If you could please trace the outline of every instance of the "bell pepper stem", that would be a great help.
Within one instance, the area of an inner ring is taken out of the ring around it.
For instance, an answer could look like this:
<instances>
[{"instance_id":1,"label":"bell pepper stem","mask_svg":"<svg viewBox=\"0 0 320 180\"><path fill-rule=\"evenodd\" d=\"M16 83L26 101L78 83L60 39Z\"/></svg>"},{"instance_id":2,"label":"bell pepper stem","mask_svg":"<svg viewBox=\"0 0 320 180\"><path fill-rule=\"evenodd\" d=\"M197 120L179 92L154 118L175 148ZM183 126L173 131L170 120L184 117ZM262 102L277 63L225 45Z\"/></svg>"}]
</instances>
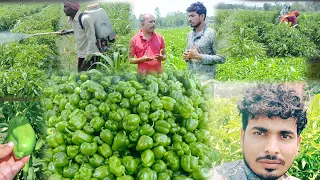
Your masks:
<instances>
[{"instance_id":1,"label":"bell pepper stem","mask_svg":"<svg viewBox=\"0 0 320 180\"><path fill-rule=\"evenodd\" d=\"M72 136L75 132L70 131L66 126L65 128L66 132L70 133Z\"/></svg>"}]
</instances>

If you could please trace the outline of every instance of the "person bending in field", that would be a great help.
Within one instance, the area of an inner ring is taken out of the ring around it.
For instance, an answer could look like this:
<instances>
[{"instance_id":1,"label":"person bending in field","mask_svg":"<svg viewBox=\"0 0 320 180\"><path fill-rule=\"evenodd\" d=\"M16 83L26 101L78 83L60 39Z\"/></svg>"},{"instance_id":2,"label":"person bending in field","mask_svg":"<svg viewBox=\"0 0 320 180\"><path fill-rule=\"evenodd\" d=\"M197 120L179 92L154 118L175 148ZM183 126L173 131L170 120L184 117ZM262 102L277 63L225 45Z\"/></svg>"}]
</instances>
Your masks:
<instances>
[{"instance_id":1,"label":"person bending in field","mask_svg":"<svg viewBox=\"0 0 320 180\"><path fill-rule=\"evenodd\" d=\"M245 180L281 180L296 180L297 178L288 175L287 172L293 163L296 156L297 156L302 137L301 132L306 127L307 121L306 111L304 108L304 101L297 91L293 90L282 84L277 85L259 85L247 90L243 99L237 106L242 116L241 144L243 155L243 160L236 161L223 164L213 169L213 173L211 179L228 180L234 180L238 179Z\"/></svg>"},{"instance_id":2,"label":"person bending in field","mask_svg":"<svg viewBox=\"0 0 320 180\"><path fill-rule=\"evenodd\" d=\"M301 13L297 10L290 12L284 15L280 18L280 22L283 23L283 22L285 23L289 23L290 25L291 26L297 28L298 28L297 20L296 20L297 18L300 14Z\"/></svg>"},{"instance_id":3,"label":"person bending in field","mask_svg":"<svg viewBox=\"0 0 320 180\"><path fill-rule=\"evenodd\" d=\"M72 31L75 35L76 42L77 46L78 66L78 72L82 71L86 71L92 64L98 61L98 57L97 56L93 56L90 60L86 59L87 58L89 54L99 52L98 46L96 44L96 39L95 32L94 23L90 17L86 14L84 14L80 19L79 17L81 13L80 8L80 4L77 2L71 1L67 1L65 2L64 3L64 10L65 14L69 17L69 23L73 25L72 26L73 30ZM71 32L62 30L60 34L63 35L67 34L67 32ZM79 20L82 21L82 26L83 24L84 29L82 29ZM90 68L94 68L97 66L95 65L94 65Z\"/></svg>"},{"instance_id":4,"label":"person bending in field","mask_svg":"<svg viewBox=\"0 0 320 180\"><path fill-rule=\"evenodd\" d=\"M165 44L162 36L155 32L155 17L150 14L145 14L140 17L141 27L140 31L133 36L130 42L130 63L134 64L138 64L138 74L161 73L162 71L162 61L166 60Z\"/></svg>"}]
</instances>

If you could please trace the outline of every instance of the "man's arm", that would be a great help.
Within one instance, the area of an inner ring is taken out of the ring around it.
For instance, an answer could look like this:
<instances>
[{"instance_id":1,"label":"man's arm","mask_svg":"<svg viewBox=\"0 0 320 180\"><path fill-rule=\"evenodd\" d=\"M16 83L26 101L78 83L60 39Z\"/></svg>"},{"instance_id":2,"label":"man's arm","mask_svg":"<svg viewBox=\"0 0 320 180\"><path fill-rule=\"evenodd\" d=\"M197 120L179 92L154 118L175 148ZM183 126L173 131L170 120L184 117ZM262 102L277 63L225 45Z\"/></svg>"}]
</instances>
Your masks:
<instances>
[{"instance_id":1,"label":"man's arm","mask_svg":"<svg viewBox=\"0 0 320 180\"><path fill-rule=\"evenodd\" d=\"M143 62L153 60L146 55L147 52L145 52L144 56L140 57L141 58L136 58L135 55L136 54L135 50L135 46L133 40L131 40L130 45L130 59L129 59L131 64L138 64Z\"/></svg>"},{"instance_id":2,"label":"man's arm","mask_svg":"<svg viewBox=\"0 0 320 180\"><path fill-rule=\"evenodd\" d=\"M84 28L86 36L88 42L88 46L87 50L86 55L93 53L99 52L96 43L95 29L94 24L91 18L86 15L84 15L82 19L82 21Z\"/></svg>"},{"instance_id":3,"label":"man's arm","mask_svg":"<svg viewBox=\"0 0 320 180\"><path fill-rule=\"evenodd\" d=\"M211 47L213 51L213 54L215 55L204 54L200 54L201 57L200 58L202 62L202 64L221 64L226 62L224 61L226 61L224 57L220 55L216 55L215 42L215 36L213 32L211 36L208 37L212 37L210 39L211 43Z\"/></svg>"}]
</instances>

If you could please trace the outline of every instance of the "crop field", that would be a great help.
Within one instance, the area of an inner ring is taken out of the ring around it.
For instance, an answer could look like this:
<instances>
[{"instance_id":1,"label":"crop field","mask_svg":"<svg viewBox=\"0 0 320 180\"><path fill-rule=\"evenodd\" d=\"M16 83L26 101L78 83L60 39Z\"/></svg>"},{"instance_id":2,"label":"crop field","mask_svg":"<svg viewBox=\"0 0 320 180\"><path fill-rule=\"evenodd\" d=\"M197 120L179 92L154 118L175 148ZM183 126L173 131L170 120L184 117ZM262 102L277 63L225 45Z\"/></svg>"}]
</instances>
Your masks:
<instances>
[{"instance_id":1,"label":"crop field","mask_svg":"<svg viewBox=\"0 0 320 180\"><path fill-rule=\"evenodd\" d=\"M138 67L128 62L129 40L138 30L134 29L131 17L131 5L124 3L110 3L101 5L106 11L119 38L110 51L104 54L97 70L93 69L82 73L76 72L76 49L73 35L64 36L48 35L34 36L38 33L53 32L63 29L71 29L63 10L63 4L0 4L0 30L19 34L21 38L15 41L0 44L0 144L5 143L10 121L14 117L25 117L35 131L36 143L27 166L15 178L32 180L39 179L150 179L206 179L211 168L220 164L243 158L240 143L241 118L236 106L242 95L238 93L223 83L288 82L305 82L304 90L307 96L308 124L302 134L303 138L298 156L288 173L303 180L320 180L320 128L320 105L319 101L320 87L318 81L308 82L308 60L320 54L319 13L303 12L297 19L300 29L291 28L284 24L277 24L277 12L269 11L219 10L214 24L209 24L216 32L216 52L226 57L226 63L217 65L216 83L225 89L215 92L213 98L207 93L211 90L199 83L198 76L187 71L187 64L183 59L187 34L192 27L181 27L155 30L164 37L168 59L163 62L164 74L141 76L136 73ZM230 94L218 94L229 90ZM83 9L87 4L82 4Z\"/></svg>"}]
</instances>

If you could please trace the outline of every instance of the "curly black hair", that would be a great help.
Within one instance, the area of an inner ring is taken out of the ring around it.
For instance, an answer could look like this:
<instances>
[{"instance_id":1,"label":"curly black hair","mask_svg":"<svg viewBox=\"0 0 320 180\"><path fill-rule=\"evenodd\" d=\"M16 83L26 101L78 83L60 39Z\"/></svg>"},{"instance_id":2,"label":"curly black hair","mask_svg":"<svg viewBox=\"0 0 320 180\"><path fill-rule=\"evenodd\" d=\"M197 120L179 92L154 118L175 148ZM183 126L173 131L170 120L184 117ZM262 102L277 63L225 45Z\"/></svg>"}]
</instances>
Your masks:
<instances>
[{"instance_id":1,"label":"curly black hair","mask_svg":"<svg viewBox=\"0 0 320 180\"><path fill-rule=\"evenodd\" d=\"M198 15L204 14L204 19L206 18L207 10L205 6L204 7L203 3L199 2L195 2L197 3L193 3L190 5L191 6L187 8L186 11L189 12L195 11Z\"/></svg>"},{"instance_id":2,"label":"curly black hair","mask_svg":"<svg viewBox=\"0 0 320 180\"><path fill-rule=\"evenodd\" d=\"M254 119L255 117L266 116L270 118L275 117L279 117L283 119L287 119L291 117L296 118L297 130L298 136L306 126L307 122L306 110L304 110L304 101L302 97L293 89L289 88L283 84L260 84L255 87L247 89L244 96L243 100L238 103L238 108L242 116L242 127L244 131L247 127L249 118Z\"/></svg>"}]
</instances>

